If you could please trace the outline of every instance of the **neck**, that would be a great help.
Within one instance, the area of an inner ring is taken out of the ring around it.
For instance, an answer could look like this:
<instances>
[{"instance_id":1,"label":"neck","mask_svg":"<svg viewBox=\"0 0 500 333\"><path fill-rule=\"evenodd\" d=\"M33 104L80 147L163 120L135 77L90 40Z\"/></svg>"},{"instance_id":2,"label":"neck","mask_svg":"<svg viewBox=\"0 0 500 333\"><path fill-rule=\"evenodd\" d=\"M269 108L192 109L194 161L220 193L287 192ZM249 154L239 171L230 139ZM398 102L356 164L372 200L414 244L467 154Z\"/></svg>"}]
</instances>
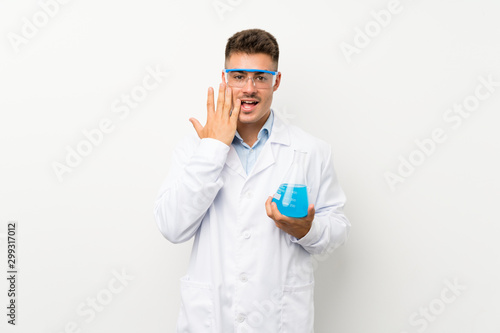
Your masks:
<instances>
[{"instance_id":1,"label":"neck","mask_svg":"<svg viewBox=\"0 0 500 333\"><path fill-rule=\"evenodd\" d=\"M270 109L269 112L257 122L253 123L242 123L238 121L237 130L241 137L245 143L252 147L257 140L259 131L261 130L270 115Z\"/></svg>"}]
</instances>

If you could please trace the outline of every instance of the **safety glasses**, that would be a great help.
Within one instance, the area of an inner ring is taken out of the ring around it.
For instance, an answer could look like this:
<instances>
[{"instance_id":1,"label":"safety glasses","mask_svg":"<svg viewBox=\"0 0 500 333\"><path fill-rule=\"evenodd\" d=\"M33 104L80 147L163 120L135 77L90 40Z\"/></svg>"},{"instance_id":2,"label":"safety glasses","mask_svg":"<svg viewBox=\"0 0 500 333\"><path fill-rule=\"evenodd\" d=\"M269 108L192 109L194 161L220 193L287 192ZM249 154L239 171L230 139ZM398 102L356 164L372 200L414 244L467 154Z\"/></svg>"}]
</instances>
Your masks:
<instances>
[{"instance_id":1,"label":"safety glasses","mask_svg":"<svg viewBox=\"0 0 500 333\"><path fill-rule=\"evenodd\" d=\"M246 85L248 80L251 79L254 86L258 89L266 89L271 88L274 86L278 72L258 69L224 69L226 82L230 87L238 88L242 88Z\"/></svg>"}]
</instances>

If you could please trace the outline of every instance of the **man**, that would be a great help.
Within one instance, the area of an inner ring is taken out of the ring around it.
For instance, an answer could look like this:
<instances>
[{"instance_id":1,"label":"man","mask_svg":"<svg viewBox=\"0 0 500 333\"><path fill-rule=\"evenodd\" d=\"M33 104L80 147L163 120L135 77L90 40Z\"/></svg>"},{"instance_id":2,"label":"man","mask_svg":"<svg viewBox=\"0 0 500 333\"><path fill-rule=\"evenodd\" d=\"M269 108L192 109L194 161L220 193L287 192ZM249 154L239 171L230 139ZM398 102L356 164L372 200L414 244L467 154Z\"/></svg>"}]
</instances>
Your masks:
<instances>
[{"instance_id":1,"label":"man","mask_svg":"<svg viewBox=\"0 0 500 333\"><path fill-rule=\"evenodd\" d=\"M278 70L279 49L275 38L263 30L251 29L236 33L226 42L225 63L216 106L213 89L209 87L207 105L207 121L204 127L194 118L190 119L196 132L182 140L175 150L170 172L159 193L155 206L155 216L160 231L170 242L179 243L195 237L188 271L181 281L182 303L177 325L177 332L267 332L306 333L313 332L313 254L324 254L333 250L346 240L351 225L342 212L345 199L334 172L329 145L294 126L285 124L271 109L273 94L281 84L281 74ZM283 217L271 199L292 162L294 150L307 152L306 175L309 203L307 216L300 218Z\"/></svg>"}]
</instances>

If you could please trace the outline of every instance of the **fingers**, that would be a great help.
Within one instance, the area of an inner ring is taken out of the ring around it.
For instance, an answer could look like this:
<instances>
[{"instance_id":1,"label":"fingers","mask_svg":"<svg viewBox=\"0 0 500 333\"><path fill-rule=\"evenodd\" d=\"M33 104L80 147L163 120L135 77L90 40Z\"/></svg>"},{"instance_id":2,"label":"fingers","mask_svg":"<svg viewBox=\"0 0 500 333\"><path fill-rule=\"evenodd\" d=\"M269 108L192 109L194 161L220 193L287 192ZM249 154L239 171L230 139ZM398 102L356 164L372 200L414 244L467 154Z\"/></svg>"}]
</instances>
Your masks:
<instances>
[{"instance_id":1,"label":"fingers","mask_svg":"<svg viewBox=\"0 0 500 333\"><path fill-rule=\"evenodd\" d=\"M310 231L312 221L314 217L315 211L314 205L310 204L308 207L308 215L303 218L292 218L281 214L279 211L275 202L272 202L272 198L273 197L269 196L265 203L266 211L267 215L275 222L276 227L289 234L299 239L305 236Z\"/></svg>"},{"instance_id":2,"label":"fingers","mask_svg":"<svg viewBox=\"0 0 500 333\"><path fill-rule=\"evenodd\" d=\"M210 87L208 88L207 99L207 120L208 118L208 117L212 117L215 111L214 106L214 92L212 87Z\"/></svg>"},{"instance_id":3,"label":"fingers","mask_svg":"<svg viewBox=\"0 0 500 333\"><path fill-rule=\"evenodd\" d=\"M217 107L216 112L222 112L224 106L225 100L225 95L226 85L222 83L221 83L219 87L219 92L217 102Z\"/></svg>"},{"instance_id":4,"label":"fingers","mask_svg":"<svg viewBox=\"0 0 500 333\"><path fill-rule=\"evenodd\" d=\"M272 198L270 195L266 201L265 206L267 215L269 216L267 217L273 218L272 213L271 204ZM233 112L234 114L234 111Z\"/></svg>"},{"instance_id":5,"label":"fingers","mask_svg":"<svg viewBox=\"0 0 500 333\"><path fill-rule=\"evenodd\" d=\"M280 228L282 228L282 223L285 221L283 221L279 218L284 216L279 212L279 211L275 202L272 202L272 198L273 197L269 196L266 202L266 212L268 216L269 217L274 221L276 226Z\"/></svg>"},{"instance_id":6,"label":"fingers","mask_svg":"<svg viewBox=\"0 0 500 333\"><path fill-rule=\"evenodd\" d=\"M240 112L241 104L241 100L239 99L237 99L233 109L232 108L232 112L230 115L230 121L234 123L234 124L236 123Z\"/></svg>"},{"instance_id":7,"label":"fingers","mask_svg":"<svg viewBox=\"0 0 500 333\"><path fill-rule=\"evenodd\" d=\"M310 204L308 208L308 216L314 217L315 213L315 211L314 204Z\"/></svg>"},{"instance_id":8,"label":"fingers","mask_svg":"<svg viewBox=\"0 0 500 333\"><path fill-rule=\"evenodd\" d=\"M232 100L232 89L228 86L226 86L224 100L224 108L222 111L221 117L226 120L229 119L230 114L231 110Z\"/></svg>"},{"instance_id":9,"label":"fingers","mask_svg":"<svg viewBox=\"0 0 500 333\"><path fill-rule=\"evenodd\" d=\"M189 120L193 125L193 126L197 133L200 138L202 138L201 133L203 129L203 127L198 120L194 118L190 118Z\"/></svg>"},{"instance_id":10,"label":"fingers","mask_svg":"<svg viewBox=\"0 0 500 333\"><path fill-rule=\"evenodd\" d=\"M275 202L271 202L272 213L274 217L275 220L281 222L288 222L288 221L290 218L286 216L282 215L277 207L277 205Z\"/></svg>"},{"instance_id":11,"label":"fingers","mask_svg":"<svg viewBox=\"0 0 500 333\"><path fill-rule=\"evenodd\" d=\"M269 196L266 202L266 212L268 216L277 222L277 221L286 222L287 218L288 220L289 218L281 214L277 207L277 204L274 202L272 202L273 197Z\"/></svg>"},{"instance_id":12,"label":"fingers","mask_svg":"<svg viewBox=\"0 0 500 333\"><path fill-rule=\"evenodd\" d=\"M270 207L271 205L271 213L276 226L277 227L288 233L290 218L283 215L282 215L277 207L277 205L275 202L271 202Z\"/></svg>"}]
</instances>

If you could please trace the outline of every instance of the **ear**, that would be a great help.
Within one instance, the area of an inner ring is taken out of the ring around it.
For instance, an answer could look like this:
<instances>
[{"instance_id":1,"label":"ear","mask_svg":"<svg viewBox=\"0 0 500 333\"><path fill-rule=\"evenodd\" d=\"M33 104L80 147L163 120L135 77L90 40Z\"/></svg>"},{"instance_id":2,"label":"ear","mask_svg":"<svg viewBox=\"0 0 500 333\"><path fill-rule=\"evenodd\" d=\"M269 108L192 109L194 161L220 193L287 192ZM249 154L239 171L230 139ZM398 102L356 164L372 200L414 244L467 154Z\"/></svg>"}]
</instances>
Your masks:
<instances>
[{"instance_id":1,"label":"ear","mask_svg":"<svg viewBox=\"0 0 500 333\"><path fill-rule=\"evenodd\" d=\"M281 82L281 72L279 72L275 75L277 75L275 85L273 87L273 92L277 90Z\"/></svg>"},{"instance_id":2,"label":"ear","mask_svg":"<svg viewBox=\"0 0 500 333\"><path fill-rule=\"evenodd\" d=\"M225 75L224 71L221 71L221 79L224 84L226 84L225 79Z\"/></svg>"}]
</instances>

